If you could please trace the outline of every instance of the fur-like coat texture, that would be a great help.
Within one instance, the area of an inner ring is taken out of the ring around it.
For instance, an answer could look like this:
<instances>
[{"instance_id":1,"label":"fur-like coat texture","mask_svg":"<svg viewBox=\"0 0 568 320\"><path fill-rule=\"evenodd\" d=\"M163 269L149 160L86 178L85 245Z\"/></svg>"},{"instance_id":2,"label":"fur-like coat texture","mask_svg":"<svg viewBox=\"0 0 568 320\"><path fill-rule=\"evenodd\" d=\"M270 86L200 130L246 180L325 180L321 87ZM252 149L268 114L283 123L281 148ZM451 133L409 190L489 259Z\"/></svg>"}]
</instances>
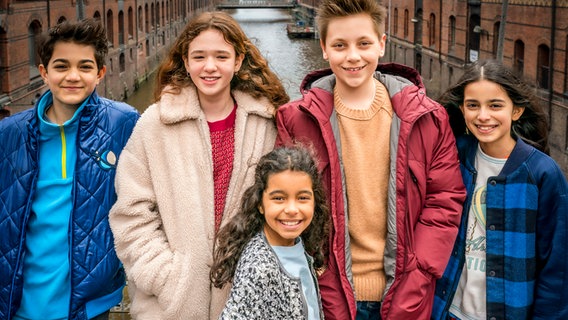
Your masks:
<instances>
[{"instance_id":1,"label":"fur-like coat texture","mask_svg":"<svg viewBox=\"0 0 568 320\"><path fill-rule=\"evenodd\" d=\"M116 251L126 270L130 296L132 300L131 313L135 319L216 319L225 305L229 287L221 290L212 287L209 277L214 238L214 202L212 154L208 124L199 104L197 93L194 87L183 88L179 95L166 94L144 112L122 154L121 160L118 165L116 182L118 199L110 214L110 222L115 238ZM267 99L258 100L242 92L234 91L233 95L238 105L235 126L235 147L233 170L227 195L222 225L237 212L244 190L253 182L255 168L259 158L273 148L276 134L273 118L275 110Z\"/></svg>"}]
</instances>

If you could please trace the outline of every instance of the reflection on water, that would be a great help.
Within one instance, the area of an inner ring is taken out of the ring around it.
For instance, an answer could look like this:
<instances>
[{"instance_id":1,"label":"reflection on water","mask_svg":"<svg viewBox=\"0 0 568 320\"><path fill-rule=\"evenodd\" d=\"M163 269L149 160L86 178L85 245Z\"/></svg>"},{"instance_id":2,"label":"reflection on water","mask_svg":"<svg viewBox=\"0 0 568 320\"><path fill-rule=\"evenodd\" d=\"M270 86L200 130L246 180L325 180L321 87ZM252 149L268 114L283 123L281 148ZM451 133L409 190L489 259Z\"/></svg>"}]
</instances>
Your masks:
<instances>
[{"instance_id":1,"label":"reflection on water","mask_svg":"<svg viewBox=\"0 0 568 320\"><path fill-rule=\"evenodd\" d=\"M154 84L156 76L156 72L152 72L154 73L150 74L145 82L141 83L140 87L133 94L133 95L127 98L126 103L127 103L133 106L141 113L151 104L153 100Z\"/></svg>"},{"instance_id":2,"label":"reflection on water","mask_svg":"<svg viewBox=\"0 0 568 320\"><path fill-rule=\"evenodd\" d=\"M268 61L270 67L281 79L291 99L301 98L299 87L302 80L308 72L329 66L323 59L318 39L292 39L287 36L286 25L293 21L289 9L235 9L227 10L240 24L247 35L259 49ZM143 112L151 102L155 77L154 73L132 96L128 98L127 102Z\"/></svg>"},{"instance_id":3,"label":"reflection on water","mask_svg":"<svg viewBox=\"0 0 568 320\"><path fill-rule=\"evenodd\" d=\"M259 49L268 61L271 68L281 79L291 99L295 99L301 96L299 89L301 81L308 72L328 66L322 55L318 40L314 39L292 39L287 36L286 29L286 25L292 21L292 17L289 10L285 9L237 9L228 11L241 25L247 35Z\"/></svg>"}]
</instances>

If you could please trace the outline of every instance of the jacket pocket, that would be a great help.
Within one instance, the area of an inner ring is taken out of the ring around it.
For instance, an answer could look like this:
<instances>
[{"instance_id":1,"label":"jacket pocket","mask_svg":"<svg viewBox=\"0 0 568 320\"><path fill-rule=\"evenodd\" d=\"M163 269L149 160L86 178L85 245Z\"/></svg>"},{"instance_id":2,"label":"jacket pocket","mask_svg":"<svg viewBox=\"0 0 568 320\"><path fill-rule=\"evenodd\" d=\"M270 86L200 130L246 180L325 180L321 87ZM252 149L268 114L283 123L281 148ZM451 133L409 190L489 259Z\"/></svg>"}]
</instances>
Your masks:
<instances>
[{"instance_id":1,"label":"jacket pocket","mask_svg":"<svg viewBox=\"0 0 568 320\"><path fill-rule=\"evenodd\" d=\"M389 319L429 319L432 308L435 285L435 280L433 276L417 267L416 267L411 270L409 270L403 274L400 284L396 287L392 302L391 309L388 313Z\"/></svg>"}]
</instances>

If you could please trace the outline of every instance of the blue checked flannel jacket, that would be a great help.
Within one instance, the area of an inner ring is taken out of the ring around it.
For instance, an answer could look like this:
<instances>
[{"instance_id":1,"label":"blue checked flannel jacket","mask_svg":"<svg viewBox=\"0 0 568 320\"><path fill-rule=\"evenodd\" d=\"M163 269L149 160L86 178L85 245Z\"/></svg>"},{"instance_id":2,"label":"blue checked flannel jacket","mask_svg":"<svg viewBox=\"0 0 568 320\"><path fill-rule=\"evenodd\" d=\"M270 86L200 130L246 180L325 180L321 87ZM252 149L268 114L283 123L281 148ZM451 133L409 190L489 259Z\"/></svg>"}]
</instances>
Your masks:
<instances>
[{"instance_id":1,"label":"blue checked flannel jacket","mask_svg":"<svg viewBox=\"0 0 568 320\"><path fill-rule=\"evenodd\" d=\"M487 319L568 319L568 184L566 178L554 161L548 156L518 139L515 147L499 175L488 179L486 201L486 233ZM443 276L437 282L432 319L448 319L448 310L459 282L464 263L465 243L469 208L477 174L474 165L474 161L478 143L473 137L467 136L457 139L463 180L468 194L464 207L460 228L451 257Z\"/></svg>"}]
</instances>

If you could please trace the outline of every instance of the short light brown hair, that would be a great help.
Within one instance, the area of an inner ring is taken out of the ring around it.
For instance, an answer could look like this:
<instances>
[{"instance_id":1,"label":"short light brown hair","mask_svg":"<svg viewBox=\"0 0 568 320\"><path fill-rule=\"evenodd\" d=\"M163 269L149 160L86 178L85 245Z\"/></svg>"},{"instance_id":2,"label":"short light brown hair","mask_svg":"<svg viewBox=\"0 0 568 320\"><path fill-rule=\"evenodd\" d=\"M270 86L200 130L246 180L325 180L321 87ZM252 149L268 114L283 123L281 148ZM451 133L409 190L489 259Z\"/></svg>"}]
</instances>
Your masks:
<instances>
[{"instance_id":1,"label":"short light brown hair","mask_svg":"<svg viewBox=\"0 0 568 320\"><path fill-rule=\"evenodd\" d=\"M380 38L383 33L384 33L385 27L386 8L382 6L378 0L322 0L320 5L317 10L317 14L316 18L321 40L325 45L329 24L334 18L345 17L358 14L368 14L371 18L375 26L375 30Z\"/></svg>"}]
</instances>

